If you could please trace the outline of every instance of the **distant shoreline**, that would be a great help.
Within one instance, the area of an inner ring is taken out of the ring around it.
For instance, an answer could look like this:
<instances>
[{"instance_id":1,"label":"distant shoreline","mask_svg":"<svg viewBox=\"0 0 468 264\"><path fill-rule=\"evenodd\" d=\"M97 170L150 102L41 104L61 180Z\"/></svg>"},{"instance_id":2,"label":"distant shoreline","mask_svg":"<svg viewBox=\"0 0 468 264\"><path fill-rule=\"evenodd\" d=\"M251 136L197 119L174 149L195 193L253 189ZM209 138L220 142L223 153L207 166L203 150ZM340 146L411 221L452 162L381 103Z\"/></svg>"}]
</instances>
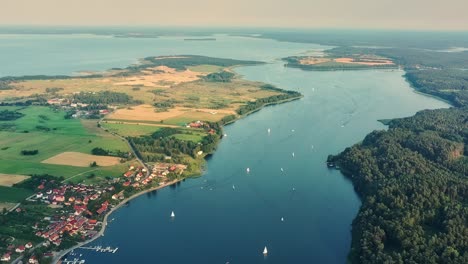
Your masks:
<instances>
[{"instance_id":1,"label":"distant shoreline","mask_svg":"<svg viewBox=\"0 0 468 264\"><path fill-rule=\"evenodd\" d=\"M214 38L185 38L184 41L215 41L218 39Z\"/></svg>"}]
</instances>

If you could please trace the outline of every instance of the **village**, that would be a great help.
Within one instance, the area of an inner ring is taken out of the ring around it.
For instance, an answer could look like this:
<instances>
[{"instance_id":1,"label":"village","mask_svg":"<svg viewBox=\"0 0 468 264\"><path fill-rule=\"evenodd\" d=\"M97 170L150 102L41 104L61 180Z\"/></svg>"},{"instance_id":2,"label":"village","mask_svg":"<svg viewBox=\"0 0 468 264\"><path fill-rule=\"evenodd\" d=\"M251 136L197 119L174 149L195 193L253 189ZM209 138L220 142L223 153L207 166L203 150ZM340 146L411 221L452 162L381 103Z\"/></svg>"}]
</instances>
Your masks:
<instances>
[{"instance_id":1,"label":"village","mask_svg":"<svg viewBox=\"0 0 468 264\"><path fill-rule=\"evenodd\" d=\"M62 249L70 246L70 241L74 244L89 240L95 237L106 223L103 223L104 216L127 198L145 190L155 189L159 186L164 186L173 181L174 177L179 177L187 169L187 165L170 163L156 163L148 168L152 171L140 166L133 165L120 177L114 178L103 185L94 185L63 183L58 184L54 181L43 180L36 188L37 192L26 200L30 203L42 204L54 209L55 214L38 220L33 227L36 236L41 238L42 243L11 244L7 247L6 252L2 252L0 262L5 263L21 263L17 261L27 255L27 263L36 264L41 259L50 259ZM25 213L20 204L13 213ZM41 254L35 254L40 247ZM66 240L68 245L63 245Z\"/></svg>"}]
</instances>

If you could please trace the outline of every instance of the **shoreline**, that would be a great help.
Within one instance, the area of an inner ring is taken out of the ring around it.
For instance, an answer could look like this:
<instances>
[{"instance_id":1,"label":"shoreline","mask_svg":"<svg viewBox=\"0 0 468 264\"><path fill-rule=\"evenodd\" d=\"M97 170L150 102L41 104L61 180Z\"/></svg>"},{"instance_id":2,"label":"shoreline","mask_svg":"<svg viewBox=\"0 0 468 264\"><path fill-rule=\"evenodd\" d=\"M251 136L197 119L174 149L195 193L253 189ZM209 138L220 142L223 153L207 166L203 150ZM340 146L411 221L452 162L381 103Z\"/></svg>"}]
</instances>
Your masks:
<instances>
[{"instance_id":1,"label":"shoreline","mask_svg":"<svg viewBox=\"0 0 468 264\"><path fill-rule=\"evenodd\" d=\"M86 245L96 240L102 236L105 232L106 228L108 224L108 217L113 213L119 209L128 202L135 199L144 194L170 186L182 181L187 178L181 178L183 179L178 179L165 184L142 191L131 196L123 200L117 205L110 210L104 217L101 228L95 236L72 247L58 252L58 255L54 256L51 263L57 263L66 255L72 251L76 249Z\"/></svg>"},{"instance_id":2,"label":"shoreline","mask_svg":"<svg viewBox=\"0 0 468 264\"><path fill-rule=\"evenodd\" d=\"M117 205L110 210L104 217L101 228L95 236L72 247L58 252L58 255L53 257L52 262L53 264L57 263L66 255L72 251L88 244L96 240L102 236L105 232L108 223L107 221L109 216L113 213L119 209L128 202L142 195L152 191L159 190L177 183L182 181L190 177L201 176L203 175L203 171L201 171L200 175L191 175L187 177L180 179L175 180L165 184L145 190L135 194L123 200ZM285 103L301 99L303 96L302 94L299 96L290 98L282 100L275 102L267 103L258 108L248 112L242 115L238 115L238 117L227 123L223 124L223 127L231 124L264 108L264 107L276 105ZM209 153L212 155L215 153Z\"/></svg>"}]
</instances>

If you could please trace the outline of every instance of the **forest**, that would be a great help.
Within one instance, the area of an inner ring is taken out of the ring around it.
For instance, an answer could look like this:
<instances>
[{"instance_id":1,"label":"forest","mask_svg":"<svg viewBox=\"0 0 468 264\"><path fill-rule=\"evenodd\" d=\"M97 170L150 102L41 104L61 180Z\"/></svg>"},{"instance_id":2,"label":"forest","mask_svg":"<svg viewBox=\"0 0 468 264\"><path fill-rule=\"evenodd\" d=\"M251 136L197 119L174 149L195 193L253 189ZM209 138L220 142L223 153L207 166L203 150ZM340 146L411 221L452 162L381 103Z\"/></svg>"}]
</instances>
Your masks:
<instances>
[{"instance_id":1,"label":"forest","mask_svg":"<svg viewBox=\"0 0 468 264\"><path fill-rule=\"evenodd\" d=\"M178 139L172 135L184 133L189 133L177 128L162 128L150 135L137 137L129 137L130 144L137 150L136 153L141 159L147 162L163 161L167 155L173 158L171 159L176 162L184 155L196 158L199 151L203 151L205 153L210 153L214 151L220 139L221 127L216 123L206 123L204 127L205 130L213 129L218 132L214 134L209 134L204 137L200 143L196 142Z\"/></svg>"},{"instance_id":2,"label":"forest","mask_svg":"<svg viewBox=\"0 0 468 264\"><path fill-rule=\"evenodd\" d=\"M234 73L225 71L223 71L219 72L211 73L203 77L203 80L210 82L230 82L235 75Z\"/></svg>"},{"instance_id":3,"label":"forest","mask_svg":"<svg viewBox=\"0 0 468 264\"><path fill-rule=\"evenodd\" d=\"M82 92L75 94L73 94L72 99L74 102L78 102L88 104L101 104L105 105L110 104L126 104L132 101L132 97L125 93L116 92L108 91L102 91L96 93L86 92Z\"/></svg>"},{"instance_id":4,"label":"forest","mask_svg":"<svg viewBox=\"0 0 468 264\"><path fill-rule=\"evenodd\" d=\"M299 98L302 96L299 92L291 91L283 91L286 93L279 95L272 96L265 98L257 99L257 100L253 102L249 102L246 104L238 108L236 112L240 115L244 115L258 110L267 105L273 104L286 100L294 99Z\"/></svg>"},{"instance_id":5,"label":"forest","mask_svg":"<svg viewBox=\"0 0 468 264\"><path fill-rule=\"evenodd\" d=\"M353 238L350 259L352 263L468 263L468 157L466 157L468 140L468 108L447 109L422 111L411 117L389 121L389 131L374 131L365 138L363 142L347 149L337 156L330 156L328 162L339 165L344 175L351 179L362 200L362 205L353 223Z\"/></svg>"}]
</instances>

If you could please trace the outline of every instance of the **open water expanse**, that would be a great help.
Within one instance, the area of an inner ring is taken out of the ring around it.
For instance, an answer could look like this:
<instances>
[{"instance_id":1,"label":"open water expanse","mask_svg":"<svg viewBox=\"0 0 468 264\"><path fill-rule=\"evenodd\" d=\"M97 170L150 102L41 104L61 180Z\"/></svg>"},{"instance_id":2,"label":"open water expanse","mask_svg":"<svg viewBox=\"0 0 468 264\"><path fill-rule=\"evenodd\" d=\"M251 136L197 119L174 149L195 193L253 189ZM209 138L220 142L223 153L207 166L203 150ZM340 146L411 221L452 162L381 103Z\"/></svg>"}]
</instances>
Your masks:
<instances>
[{"instance_id":1,"label":"open water expanse","mask_svg":"<svg viewBox=\"0 0 468 264\"><path fill-rule=\"evenodd\" d=\"M201 177L187 180L178 185L141 196L110 216L111 221L104 236L89 245L120 247L115 254L80 250L73 252L89 263L345 263L351 241L351 223L361 205L351 183L337 171L328 169L325 163L328 154L335 154L357 142L374 129L386 129L377 119L409 116L422 109L449 107L446 103L414 92L402 77L403 71L389 70L314 72L284 67L280 58L316 52L328 48L319 45L281 42L265 39L223 36L216 36L217 41L183 41L184 37L138 38L118 38L89 35L0 35L0 75L69 74L85 70L103 70L114 67L124 67L146 56L188 54L265 61L267 65L240 67L235 70L247 79L261 81L276 85L281 88L300 91L304 96L301 100L265 108L225 128L226 137L222 140L217 151L207 162L206 171ZM267 258L261 253L266 245L269 252ZM171 219L170 212L175 211L176 217Z\"/></svg>"}]
</instances>

